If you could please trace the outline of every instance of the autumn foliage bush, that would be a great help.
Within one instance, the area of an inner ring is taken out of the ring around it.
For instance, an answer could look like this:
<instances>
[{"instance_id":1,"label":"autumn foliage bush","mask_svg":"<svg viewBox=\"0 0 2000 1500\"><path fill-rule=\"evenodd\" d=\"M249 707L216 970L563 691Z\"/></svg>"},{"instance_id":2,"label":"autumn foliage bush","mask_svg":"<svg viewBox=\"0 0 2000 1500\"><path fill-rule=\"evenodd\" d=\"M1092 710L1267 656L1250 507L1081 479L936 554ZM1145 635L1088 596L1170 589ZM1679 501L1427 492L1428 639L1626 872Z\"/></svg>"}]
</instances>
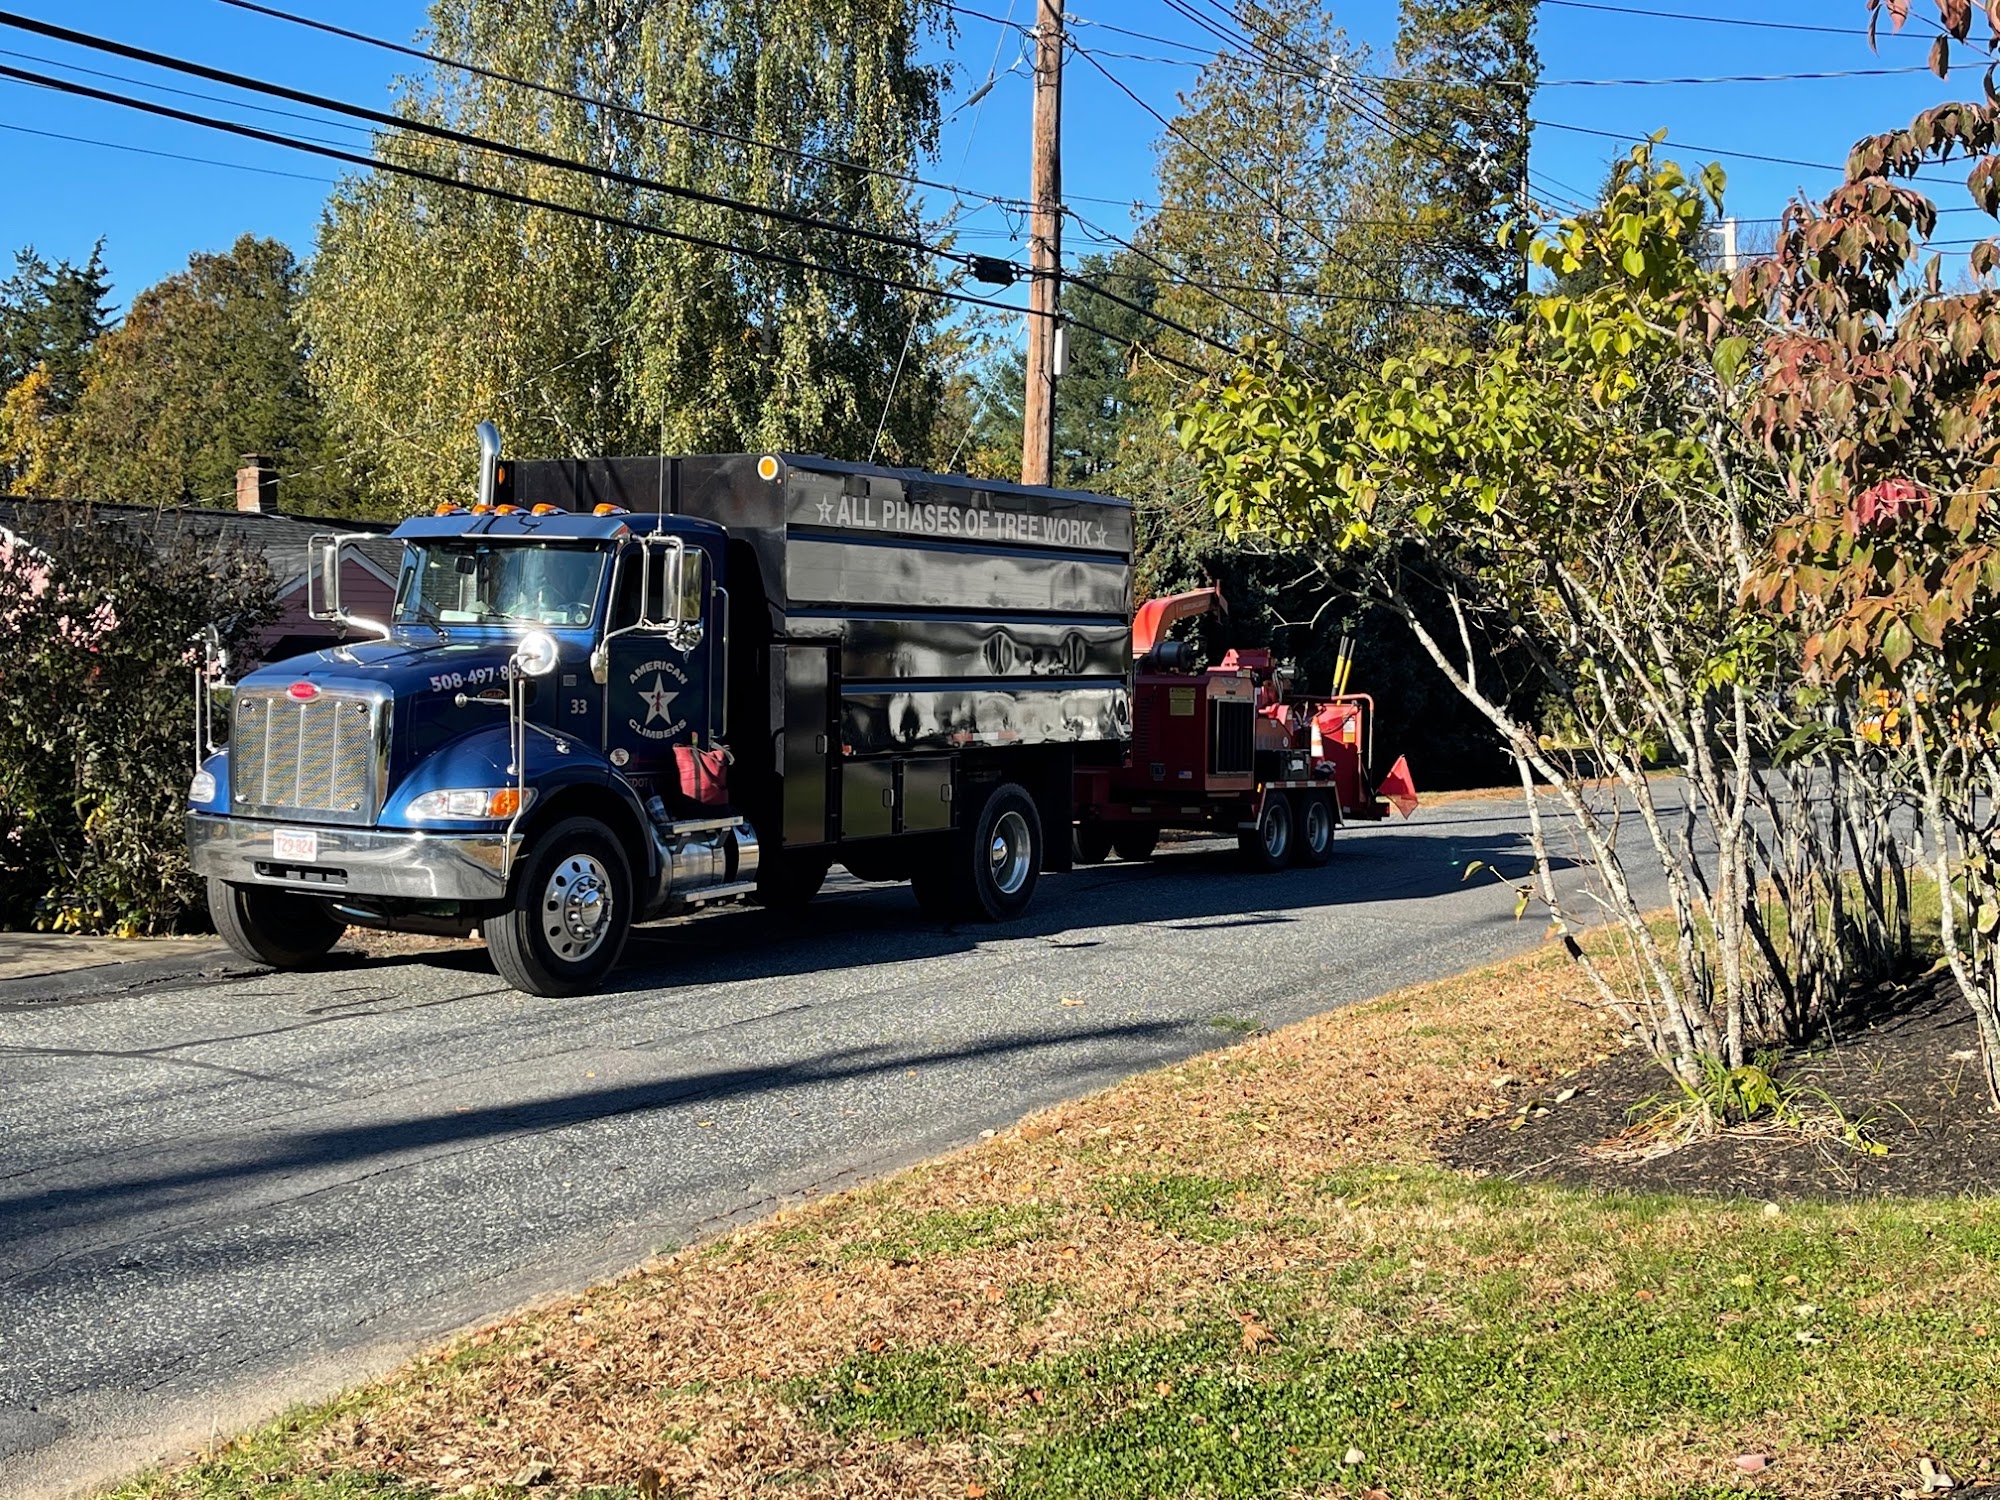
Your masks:
<instances>
[{"instance_id":1,"label":"autumn foliage bush","mask_svg":"<svg viewBox=\"0 0 2000 1500\"><path fill-rule=\"evenodd\" d=\"M200 917L199 887L187 868L182 819L193 760L194 638L216 621L226 645L235 645L271 617L276 586L261 556L240 548L185 537L164 543L94 519L88 510L52 507L14 536L0 531L0 926L135 933L175 931Z\"/></svg>"}]
</instances>

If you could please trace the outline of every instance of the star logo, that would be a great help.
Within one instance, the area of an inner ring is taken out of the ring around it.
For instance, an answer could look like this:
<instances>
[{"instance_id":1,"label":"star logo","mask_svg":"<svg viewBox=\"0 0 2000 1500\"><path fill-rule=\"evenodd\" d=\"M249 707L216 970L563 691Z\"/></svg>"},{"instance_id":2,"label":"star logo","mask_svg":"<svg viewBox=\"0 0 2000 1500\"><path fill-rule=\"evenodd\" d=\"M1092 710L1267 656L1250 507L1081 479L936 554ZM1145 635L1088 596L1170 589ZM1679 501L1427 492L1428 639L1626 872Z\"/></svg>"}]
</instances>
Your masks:
<instances>
[{"instance_id":1,"label":"star logo","mask_svg":"<svg viewBox=\"0 0 2000 1500\"><path fill-rule=\"evenodd\" d=\"M829 498L817 502L817 519L822 524L829 524L833 520L834 504Z\"/></svg>"},{"instance_id":2,"label":"star logo","mask_svg":"<svg viewBox=\"0 0 2000 1500\"><path fill-rule=\"evenodd\" d=\"M677 690L666 690L663 675L656 673L652 687L642 692L641 697L647 708L646 724L650 725L656 720L668 720L671 705L678 695Z\"/></svg>"}]
</instances>

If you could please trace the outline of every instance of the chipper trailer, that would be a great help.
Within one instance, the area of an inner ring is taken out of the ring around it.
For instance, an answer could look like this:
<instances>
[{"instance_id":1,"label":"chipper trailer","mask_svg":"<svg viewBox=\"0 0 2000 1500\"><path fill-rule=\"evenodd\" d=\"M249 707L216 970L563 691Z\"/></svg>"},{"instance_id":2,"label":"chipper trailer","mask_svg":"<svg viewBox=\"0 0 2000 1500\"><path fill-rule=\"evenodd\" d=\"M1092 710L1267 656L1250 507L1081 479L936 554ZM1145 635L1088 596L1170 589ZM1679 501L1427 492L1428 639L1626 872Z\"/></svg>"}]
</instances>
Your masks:
<instances>
[{"instance_id":1,"label":"chipper trailer","mask_svg":"<svg viewBox=\"0 0 2000 1500\"><path fill-rule=\"evenodd\" d=\"M1041 871L1070 868L1074 847L1186 820L1185 806L1257 831L1275 797L1311 826L1314 792L1338 783L1344 815L1370 816L1376 801L1349 794L1331 755L1265 796L1212 748L1238 753L1233 704L1263 689L1253 665L1190 677L1161 646L1132 675L1131 508L1108 497L773 454L503 463L496 431L482 423L479 498L399 525L404 558L390 618L369 622L344 610L338 591L346 535L315 538L315 611L354 637L341 646L256 669L219 695L227 667L212 646L198 674L197 769L190 791L188 841L219 932L243 956L286 969L312 964L353 924L450 936L482 931L501 977L535 995L588 993L606 977L632 924L744 897L780 907L811 899L834 862L869 880L907 879L932 915L1002 921L1026 909ZM1190 686L1226 738L1187 736L1177 689ZM1172 801L1137 796L1157 770L1173 787ZM1203 799L1186 795L1185 756L1200 762ZM1156 760L1133 761L1135 688L1144 710L1136 743ZM1157 695L1165 728L1146 727ZM1263 841L1271 863L1290 847Z\"/></svg>"}]
</instances>

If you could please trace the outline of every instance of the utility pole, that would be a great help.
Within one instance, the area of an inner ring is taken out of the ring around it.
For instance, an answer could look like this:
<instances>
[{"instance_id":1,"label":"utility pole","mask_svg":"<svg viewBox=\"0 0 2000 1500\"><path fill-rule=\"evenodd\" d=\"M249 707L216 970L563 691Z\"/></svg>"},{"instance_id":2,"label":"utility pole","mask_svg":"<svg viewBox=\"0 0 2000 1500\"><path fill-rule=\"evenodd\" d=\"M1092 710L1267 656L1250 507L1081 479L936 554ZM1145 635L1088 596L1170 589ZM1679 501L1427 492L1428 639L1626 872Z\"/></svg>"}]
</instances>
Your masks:
<instances>
[{"instance_id":1,"label":"utility pole","mask_svg":"<svg viewBox=\"0 0 2000 1500\"><path fill-rule=\"evenodd\" d=\"M1062 202L1060 172L1060 103L1064 40L1062 0L1038 0L1031 148L1031 276L1024 412L1022 483L1037 485L1052 484L1058 347Z\"/></svg>"}]
</instances>

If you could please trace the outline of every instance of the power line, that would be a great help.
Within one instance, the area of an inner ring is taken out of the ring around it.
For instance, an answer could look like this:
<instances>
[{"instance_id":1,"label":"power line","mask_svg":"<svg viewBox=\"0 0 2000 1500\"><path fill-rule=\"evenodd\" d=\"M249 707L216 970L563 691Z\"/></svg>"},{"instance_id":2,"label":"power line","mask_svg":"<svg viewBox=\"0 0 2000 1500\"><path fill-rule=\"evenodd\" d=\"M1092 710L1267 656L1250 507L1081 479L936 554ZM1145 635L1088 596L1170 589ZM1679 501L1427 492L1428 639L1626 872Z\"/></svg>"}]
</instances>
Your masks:
<instances>
[{"instance_id":1,"label":"power line","mask_svg":"<svg viewBox=\"0 0 2000 1500\"><path fill-rule=\"evenodd\" d=\"M276 177L330 186L334 179L235 162L165 151L123 143L38 129L0 121L0 129L25 135L131 153L151 157Z\"/></svg>"},{"instance_id":2,"label":"power line","mask_svg":"<svg viewBox=\"0 0 2000 1500\"><path fill-rule=\"evenodd\" d=\"M1868 37L1867 28L1848 28L1661 10L1607 3L1603 0L1540 0L1540 3L1568 8L1641 17L1792 32L1842 36L1851 39ZM1915 33L1888 33L1914 37Z\"/></svg>"},{"instance_id":3,"label":"power line","mask_svg":"<svg viewBox=\"0 0 2000 1500\"><path fill-rule=\"evenodd\" d=\"M1008 305L975 295L945 291L929 284L849 267L834 266L773 250L744 246L597 210L536 197L498 186L446 175L384 157L377 158L281 134L243 123L206 116L156 102L123 96L66 79L44 76L0 63L0 77L10 79L338 161L369 170L378 170L526 207L545 210L596 223L770 263L857 279L887 288L940 296L973 305L1019 311Z\"/></svg>"},{"instance_id":4,"label":"power line","mask_svg":"<svg viewBox=\"0 0 2000 1500\"><path fill-rule=\"evenodd\" d=\"M222 4L449 69L630 118L662 125L812 163L883 178L997 204L1025 207L1025 200L983 194L907 172L807 150L522 77L471 62L454 59L402 43L251 0L217 0Z\"/></svg>"},{"instance_id":5,"label":"power line","mask_svg":"<svg viewBox=\"0 0 2000 1500\"><path fill-rule=\"evenodd\" d=\"M0 10L0 25L230 86L362 120L391 131L420 134L466 148L492 152L530 164L577 173L641 191L649 191L727 211L754 215L801 228L823 230L837 227L839 233L923 256L950 259L970 264L967 256L938 249L911 235L850 224L833 226L811 214L747 201L512 144L430 122L400 116L183 59Z\"/></svg>"},{"instance_id":6,"label":"power line","mask_svg":"<svg viewBox=\"0 0 2000 1500\"><path fill-rule=\"evenodd\" d=\"M387 158L372 158L339 148L284 135L236 121L213 118L157 102L123 96L74 81L46 76L0 64L0 79L10 79L250 139L497 200L759 261L1010 313L1023 311L1010 304L929 284L852 267L833 265L778 251L730 243L660 225L443 174ZM1203 339L1170 319L1106 292L1107 297L1164 326ZM1208 373L1198 367L1158 353L1154 356L1198 376ZM1116 336L1072 317L1074 324L1115 342ZM1228 346L1205 340L1225 352L1234 353Z\"/></svg>"}]
</instances>

